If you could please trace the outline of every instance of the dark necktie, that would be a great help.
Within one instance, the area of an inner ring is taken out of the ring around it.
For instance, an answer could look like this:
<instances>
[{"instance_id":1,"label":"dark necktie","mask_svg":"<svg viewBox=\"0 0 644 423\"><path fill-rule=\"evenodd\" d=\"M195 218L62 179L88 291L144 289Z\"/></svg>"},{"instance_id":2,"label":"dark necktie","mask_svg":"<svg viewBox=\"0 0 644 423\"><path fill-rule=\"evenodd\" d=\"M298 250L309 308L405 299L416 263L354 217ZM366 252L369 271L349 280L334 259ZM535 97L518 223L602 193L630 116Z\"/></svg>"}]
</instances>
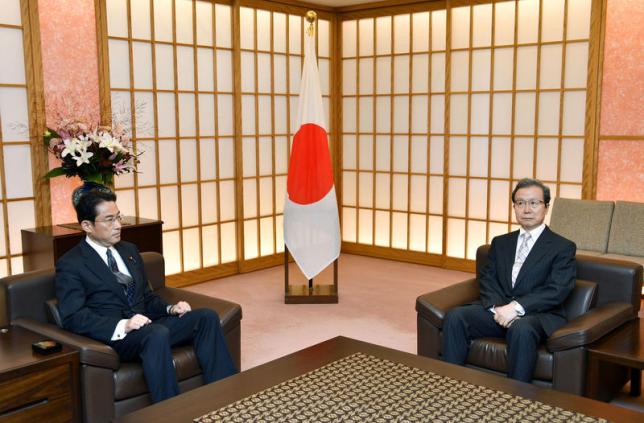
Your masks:
<instances>
[{"instance_id":1,"label":"dark necktie","mask_svg":"<svg viewBox=\"0 0 644 423\"><path fill-rule=\"evenodd\" d=\"M107 248L107 257L108 265L110 269L115 276L117 280L120 284L124 285L127 297L128 302L131 306L134 301L135 286L134 281L132 277L120 272L118 266L114 257L111 251Z\"/></svg>"}]
</instances>

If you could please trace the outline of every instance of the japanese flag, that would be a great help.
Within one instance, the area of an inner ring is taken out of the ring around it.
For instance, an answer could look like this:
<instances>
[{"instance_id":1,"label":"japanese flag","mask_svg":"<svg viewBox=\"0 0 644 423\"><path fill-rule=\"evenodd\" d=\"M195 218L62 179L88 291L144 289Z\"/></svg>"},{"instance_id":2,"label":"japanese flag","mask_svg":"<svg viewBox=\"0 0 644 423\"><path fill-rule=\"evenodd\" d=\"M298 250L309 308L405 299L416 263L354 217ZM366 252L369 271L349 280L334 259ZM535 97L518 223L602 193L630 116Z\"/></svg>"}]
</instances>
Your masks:
<instances>
[{"instance_id":1,"label":"japanese flag","mask_svg":"<svg viewBox=\"0 0 644 423\"><path fill-rule=\"evenodd\" d=\"M306 30L304 40L305 48L304 63L299 95L298 120L300 126L293 140L287 183L287 192L284 211L284 240L291 254L305 276L310 280L337 258L340 252L340 235L339 220L331 159L329 149L315 48L314 31L310 34Z\"/></svg>"}]
</instances>

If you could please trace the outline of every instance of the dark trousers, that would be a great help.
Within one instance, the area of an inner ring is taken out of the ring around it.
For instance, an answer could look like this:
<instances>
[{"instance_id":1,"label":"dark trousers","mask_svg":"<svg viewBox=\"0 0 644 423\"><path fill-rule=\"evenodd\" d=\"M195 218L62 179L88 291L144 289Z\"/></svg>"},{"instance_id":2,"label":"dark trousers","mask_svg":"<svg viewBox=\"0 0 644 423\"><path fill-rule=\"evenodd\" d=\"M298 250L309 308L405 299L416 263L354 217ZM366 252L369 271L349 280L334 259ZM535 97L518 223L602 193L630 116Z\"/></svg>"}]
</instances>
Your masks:
<instances>
[{"instance_id":1,"label":"dark trousers","mask_svg":"<svg viewBox=\"0 0 644 423\"><path fill-rule=\"evenodd\" d=\"M547 338L546 334L538 318L534 316L524 316L518 319L507 329L495 322L493 314L478 304L473 304L454 308L449 311L443 322L442 355L444 361L461 365L465 364L468 354L471 341L482 337L505 338L507 345L507 355L508 377L529 383L532 381L534 369L536 364L538 346Z\"/></svg>"},{"instance_id":2,"label":"dark trousers","mask_svg":"<svg viewBox=\"0 0 644 423\"><path fill-rule=\"evenodd\" d=\"M110 343L123 361L141 361L148 388L153 402L158 402L179 394L179 388L175 373L171 351L171 347L184 344L192 343L196 355L203 374L203 380L205 384L227 377L237 372L225 342L218 315L215 311L207 309L198 309L187 313L183 317L173 316L167 316L156 320L140 329L129 332L124 339Z\"/></svg>"}]
</instances>

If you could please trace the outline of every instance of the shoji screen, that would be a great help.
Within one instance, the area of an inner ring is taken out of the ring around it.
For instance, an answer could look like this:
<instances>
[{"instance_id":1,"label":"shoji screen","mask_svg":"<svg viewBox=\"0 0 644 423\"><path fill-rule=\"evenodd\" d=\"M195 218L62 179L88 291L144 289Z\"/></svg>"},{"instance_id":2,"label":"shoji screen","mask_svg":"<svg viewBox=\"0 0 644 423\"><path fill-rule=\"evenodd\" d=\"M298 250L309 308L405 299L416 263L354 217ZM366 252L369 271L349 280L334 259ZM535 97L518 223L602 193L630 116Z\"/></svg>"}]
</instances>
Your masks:
<instances>
[{"instance_id":1,"label":"shoji screen","mask_svg":"<svg viewBox=\"0 0 644 423\"><path fill-rule=\"evenodd\" d=\"M290 141L297 130L297 105L302 63L304 27L303 13L298 15L246 7L240 7L241 88L242 122L241 126L243 197L243 257L246 261L283 252L283 212L290 147ZM318 58L323 98L329 126L330 31L329 20L319 19L317 24L318 44Z\"/></svg>"},{"instance_id":2,"label":"shoji screen","mask_svg":"<svg viewBox=\"0 0 644 423\"><path fill-rule=\"evenodd\" d=\"M168 274L208 267L237 261L233 91L232 6L206 1L176 0L106 0L105 4L109 53L109 87L111 95L111 110L115 119L131 120L135 149L140 155L139 173L117 178L116 183L119 205L124 214L164 220L164 255Z\"/></svg>"},{"instance_id":3,"label":"shoji screen","mask_svg":"<svg viewBox=\"0 0 644 423\"><path fill-rule=\"evenodd\" d=\"M548 183L554 196L580 198L582 182L591 0L525 0L488 3L456 1L430 4L432 9L356 19L347 14L342 24L343 106L343 237L346 251L378 251L378 247L400 248L402 257L434 263L442 257L419 256L416 252L443 255L442 261L458 266L462 259L473 259L477 247L513 227L510 196L513 184L522 177L536 177Z\"/></svg>"},{"instance_id":4,"label":"shoji screen","mask_svg":"<svg viewBox=\"0 0 644 423\"><path fill-rule=\"evenodd\" d=\"M33 132L38 130L33 125L35 117L34 103L29 100L28 74L33 71L31 60L26 60L32 52L25 53L25 39L30 38L24 19L29 16L21 16L21 0L4 0L0 9L0 49L4 57L0 72L0 264L0 277L23 272L20 228L31 228L36 226L36 219L34 191L34 169L32 169L32 146L30 141ZM34 135L33 142L42 142L39 135ZM27 5L24 10L30 10Z\"/></svg>"}]
</instances>

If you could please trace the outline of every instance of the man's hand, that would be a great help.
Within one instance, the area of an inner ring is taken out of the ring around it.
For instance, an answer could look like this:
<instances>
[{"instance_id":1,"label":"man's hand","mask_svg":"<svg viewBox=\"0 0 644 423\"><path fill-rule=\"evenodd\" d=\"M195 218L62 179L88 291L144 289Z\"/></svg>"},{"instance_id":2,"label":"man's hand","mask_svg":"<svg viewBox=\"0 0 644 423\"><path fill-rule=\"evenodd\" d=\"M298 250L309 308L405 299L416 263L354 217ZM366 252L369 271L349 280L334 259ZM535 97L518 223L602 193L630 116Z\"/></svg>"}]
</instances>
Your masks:
<instances>
[{"instance_id":1,"label":"man's hand","mask_svg":"<svg viewBox=\"0 0 644 423\"><path fill-rule=\"evenodd\" d=\"M494 315L494 319L497 323L507 329L511 324L518 316L513 303L510 303L505 305L496 307L494 309L495 313Z\"/></svg>"},{"instance_id":2,"label":"man's hand","mask_svg":"<svg viewBox=\"0 0 644 423\"><path fill-rule=\"evenodd\" d=\"M173 315L177 315L181 317L186 313L191 311L191 307L188 302L182 301L180 301L174 305L170 308L170 312L169 314Z\"/></svg>"},{"instance_id":3,"label":"man's hand","mask_svg":"<svg viewBox=\"0 0 644 423\"><path fill-rule=\"evenodd\" d=\"M125 333L128 333L134 330L137 330L146 325L151 323L151 320L146 316L139 314L137 314L132 317L128 319L125 325Z\"/></svg>"}]
</instances>

